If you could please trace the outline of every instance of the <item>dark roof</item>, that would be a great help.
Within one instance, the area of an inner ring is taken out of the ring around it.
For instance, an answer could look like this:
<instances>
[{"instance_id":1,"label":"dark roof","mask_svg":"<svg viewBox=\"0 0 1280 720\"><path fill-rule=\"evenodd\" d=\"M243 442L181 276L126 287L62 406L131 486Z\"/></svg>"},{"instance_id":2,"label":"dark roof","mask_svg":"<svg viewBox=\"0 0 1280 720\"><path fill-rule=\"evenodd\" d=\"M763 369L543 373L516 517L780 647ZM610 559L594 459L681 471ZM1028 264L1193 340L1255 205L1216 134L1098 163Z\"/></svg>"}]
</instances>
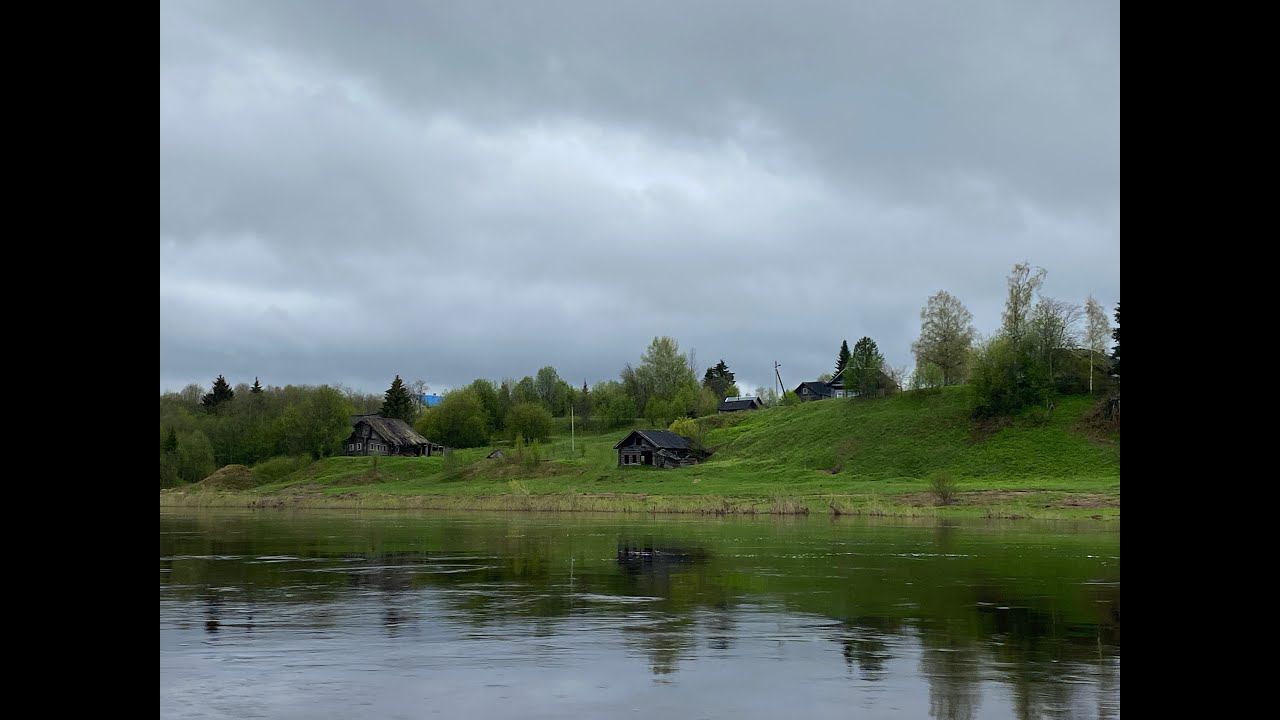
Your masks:
<instances>
[{"instance_id":1,"label":"dark roof","mask_svg":"<svg viewBox=\"0 0 1280 720\"><path fill-rule=\"evenodd\" d=\"M652 429L648 430L634 430L615 445L614 449L621 447L632 435L639 434L658 448L667 449L693 449L689 439L670 431Z\"/></svg>"},{"instance_id":2,"label":"dark roof","mask_svg":"<svg viewBox=\"0 0 1280 720\"><path fill-rule=\"evenodd\" d=\"M415 431L403 420L396 418L386 418L376 414L356 416L353 420L353 425L357 425L362 422L366 422L385 439L397 445L404 446L426 444L434 444L426 438L420 435Z\"/></svg>"},{"instance_id":3,"label":"dark roof","mask_svg":"<svg viewBox=\"0 0 1280 720\"><path fill-rule=\"evenodd\" d=\"M815 381L807 381L801 383L794 391L797 395L801 395L801 388L809 387L811 394L823 396L830 396L834 394L832 387L827 383Z\"/></svg>"},{"instance_id":4,"label":"dark roof","mask_svg":"<svg viewBox=\"0 0 1280 720\"><path fill-rule=\"evenodd\" d=\"M761 407L761 402L756 398L747 398L732 400L726 399L721 401L718 407L718 411L731 411L746 410Z\"/></svg>"}]
</instances>

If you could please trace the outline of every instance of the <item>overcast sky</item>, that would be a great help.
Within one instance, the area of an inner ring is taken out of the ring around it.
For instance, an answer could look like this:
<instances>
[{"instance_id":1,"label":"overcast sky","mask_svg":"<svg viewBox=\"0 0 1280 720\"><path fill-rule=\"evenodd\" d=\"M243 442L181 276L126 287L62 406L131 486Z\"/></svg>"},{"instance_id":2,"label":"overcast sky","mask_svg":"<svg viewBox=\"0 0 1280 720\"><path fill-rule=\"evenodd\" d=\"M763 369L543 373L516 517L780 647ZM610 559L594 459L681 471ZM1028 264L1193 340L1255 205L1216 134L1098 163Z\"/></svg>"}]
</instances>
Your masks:
<instances>
[{"instance_id":1,"label":"overcast sky","mask_svg":"<svg viewBox=\"0 0 1280 720\"><path fill-rule=\"evenodd\" d=\"M479 378L520 377L550 364L571 384L614 378L657 335L671 335L705 367L723 357L745 391L772 383L775 358L789 387L832 370L841 339L874 338L892 365L909 365L921 308L932 293L945 288L966 303L984 335L997 328L1009 268L1023 259L1048 269L1045 295L1082 302L1090 293L1110 309L1120 297L1119 2L741 2L598 2L217 2L160 5L160 390L226 375L231 382L333 384L381 393L395 374L443 390Z\"/></svg>"}]
</instances>

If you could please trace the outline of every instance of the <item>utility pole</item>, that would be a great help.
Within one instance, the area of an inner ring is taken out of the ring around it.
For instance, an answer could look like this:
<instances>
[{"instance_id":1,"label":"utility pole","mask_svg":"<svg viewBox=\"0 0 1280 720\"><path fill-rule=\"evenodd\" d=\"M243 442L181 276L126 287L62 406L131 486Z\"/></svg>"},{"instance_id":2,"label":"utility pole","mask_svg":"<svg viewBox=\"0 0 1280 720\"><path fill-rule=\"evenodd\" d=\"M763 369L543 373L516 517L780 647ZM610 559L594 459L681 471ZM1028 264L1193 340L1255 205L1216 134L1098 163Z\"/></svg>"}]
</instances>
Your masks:
<instances>
[{"instance_id":1,"label":"utility pole","mask_svg":"<svg viewBox=\"0 0 1280 720\"><path fill-rule=\"evenodd\" d=\"M780 400L785 392L785 387L781 379L779 369L781 366L775 359L774 365L775 375L778 389L777 393Z\"/></svg>"}]
</instances>

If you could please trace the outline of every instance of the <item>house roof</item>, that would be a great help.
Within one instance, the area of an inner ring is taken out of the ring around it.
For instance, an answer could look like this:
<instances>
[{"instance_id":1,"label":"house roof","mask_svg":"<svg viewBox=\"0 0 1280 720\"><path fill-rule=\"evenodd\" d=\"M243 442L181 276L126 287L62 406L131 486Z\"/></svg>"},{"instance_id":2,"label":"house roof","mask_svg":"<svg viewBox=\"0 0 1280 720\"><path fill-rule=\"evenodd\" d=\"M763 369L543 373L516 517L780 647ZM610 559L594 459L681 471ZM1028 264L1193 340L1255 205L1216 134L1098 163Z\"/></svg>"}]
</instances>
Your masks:
<instances>
[{"instance_id":1,"label":"house roof","mask_svg":"<svg viewBox=\"0 0 1280 720\"><path fill-rule=\"evenodd\" d=\"M801 383L795 388L794 392L799 395L802 388L808 387L812 394L828 396L833 394L832 386L827 383L815 381L806 381Z\"/></svg>"},{"instance_id":2,"label":"house roof","mask_svg":"<svg viewBox=\"0 0 1280 720\"><path fill-rule=\"evenodd\" d=\"M760 407L762 405L757 398L731 399L722 400L718 407L718 411L730 411L745 410Z\"/></svg>"},{"instance_id":3,"label":"house roof","mask_svg":"<svg viewBox=\"0 0 1280 720\"><path fill-rule=\"evenodd\" d=\"M693 449L689 439L670 431L651 429L649 430L634 430L615 445L613 449L619 449L632 435L639 434L659 449Z\"/></svg>"},{"instance_id":4,"label":"house roof","mask_svg":"<svg viewBox=\"0 0 1280 720\"><path fill-rule=\"evenodd\" d=\"M415 431L403 420L396 418L386 418L376 414L355 416L352 424L357 426L362 422L366 422L385 439L397 445L403 446L425 444L434 444L426 438L420 435Z\"/></svg>"}]
</instances>

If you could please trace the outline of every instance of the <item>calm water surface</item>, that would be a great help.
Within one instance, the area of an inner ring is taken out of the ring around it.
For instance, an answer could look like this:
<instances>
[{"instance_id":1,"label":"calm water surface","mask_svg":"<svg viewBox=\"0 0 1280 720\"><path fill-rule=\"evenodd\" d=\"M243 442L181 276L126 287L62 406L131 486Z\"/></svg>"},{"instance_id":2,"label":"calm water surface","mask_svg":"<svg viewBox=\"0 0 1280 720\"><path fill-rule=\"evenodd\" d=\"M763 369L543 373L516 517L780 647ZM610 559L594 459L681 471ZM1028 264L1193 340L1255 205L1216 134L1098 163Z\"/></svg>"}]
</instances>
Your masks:
<instances>
[{"instance_id":1,"label":"calm water surface","mask_svg":"<svg viewBox=\"0 0 1280 720\"><path fill-rule=\"evenodd\" d=\"M162 718L468 718L943 718L1120 717L1120 532L1095 524L1008 522L943 523L839 518L707 518L509 514L259 511L160 512L160 713Z\"/></svg>"}]
</instances>

